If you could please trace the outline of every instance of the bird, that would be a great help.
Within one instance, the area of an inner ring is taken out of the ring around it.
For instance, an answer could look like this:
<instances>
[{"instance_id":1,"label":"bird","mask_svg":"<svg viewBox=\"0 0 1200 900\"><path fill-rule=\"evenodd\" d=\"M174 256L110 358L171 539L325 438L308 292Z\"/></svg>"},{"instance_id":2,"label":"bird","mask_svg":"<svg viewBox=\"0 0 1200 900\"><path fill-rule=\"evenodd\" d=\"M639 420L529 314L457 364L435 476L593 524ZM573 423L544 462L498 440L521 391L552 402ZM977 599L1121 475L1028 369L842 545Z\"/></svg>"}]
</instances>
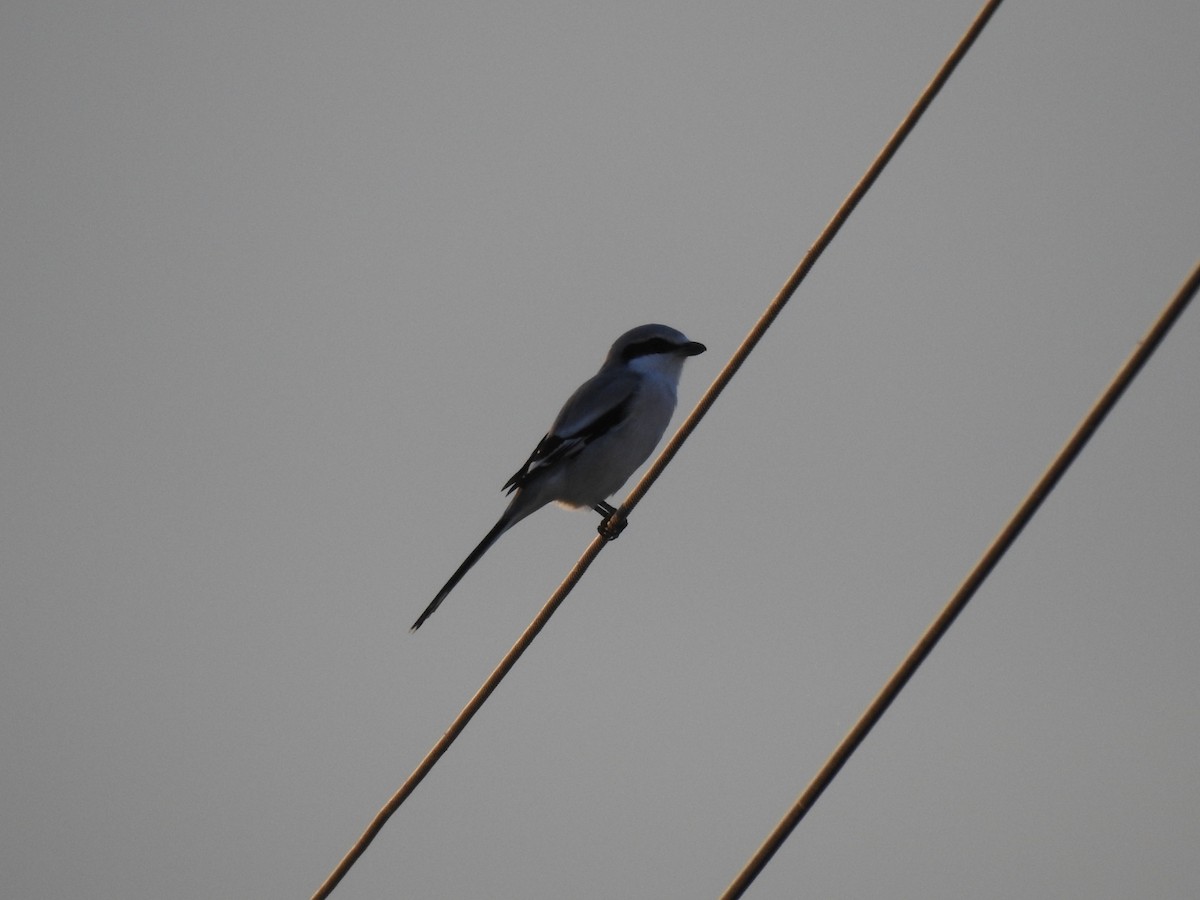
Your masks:
<instances>
[{"instance_id":1,"label":"bird","mask_svg":"<svg viewBox=\"0 0 1200 900\"><path fill-rule=\"evenodd\" d=\"M705 345L688 339L682 332L662 324L645 324L623 333L612 345L599 371L571 395L522 467L501 488L513 497L495 525L462 563L413 624L409 632L417 631L473 566L508 529L552 501L569 508L589 507L604 517L598 531L611 538L606 526L616 510L606 502L652 453L665 432L676 406L678 384L686 358L706 352Z\"/></svg>"}]
</instances>

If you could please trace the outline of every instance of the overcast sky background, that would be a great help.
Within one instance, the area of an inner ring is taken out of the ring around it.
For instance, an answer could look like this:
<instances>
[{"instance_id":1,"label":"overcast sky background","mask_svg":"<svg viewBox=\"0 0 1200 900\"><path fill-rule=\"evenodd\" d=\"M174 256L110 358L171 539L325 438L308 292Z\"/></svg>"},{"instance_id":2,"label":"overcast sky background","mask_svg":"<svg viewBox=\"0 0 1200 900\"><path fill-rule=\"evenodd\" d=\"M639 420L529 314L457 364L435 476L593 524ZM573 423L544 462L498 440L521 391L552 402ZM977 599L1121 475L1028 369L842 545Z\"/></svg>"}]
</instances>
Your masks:
<instances>
[{"instance_id":1,"label":"overcast sky background","mask_svg":"<svg viewBox=\"0 0 1200 900\"><path fill-rule=\"evenodd\" d=\"M0 894L21 899L308 897L483 681L594 535L595 516L549 508L507 535L416 636L407 627L504 507L500 487L623 330L665 321L710 347L684 370L679 417L703 392L976 14L978 1L713 3L67 2L22 0L0 7ZM1195 0L1008 2L715 409L505 683L336 891L337 898L695 898L720 894L929 623L1195 263L1200 247L1200 10ZM762 898L1175 898L1200 895L1200 311L1189 311L969 610L751 891Z\"/></svg>"}]
</instances>

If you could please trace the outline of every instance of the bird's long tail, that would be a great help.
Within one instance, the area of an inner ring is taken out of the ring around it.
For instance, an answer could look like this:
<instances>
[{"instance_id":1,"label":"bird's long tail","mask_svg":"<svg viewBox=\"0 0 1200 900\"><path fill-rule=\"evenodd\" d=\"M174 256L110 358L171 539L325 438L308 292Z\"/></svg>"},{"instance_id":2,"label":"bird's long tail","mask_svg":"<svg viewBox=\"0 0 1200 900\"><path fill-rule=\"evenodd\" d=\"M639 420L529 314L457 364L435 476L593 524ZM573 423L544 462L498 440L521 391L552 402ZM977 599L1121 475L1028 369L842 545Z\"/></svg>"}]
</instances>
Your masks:
<instances>
[{"instance_id":1,"label":"bird's long tail","mask_svg":"<svg viewBox=\"0 0 1200 900\"><path fill-rule=\"evenodd\" d=\"M519 519L510 514L511 510L505 513L453 574L411 627L410 632L415 632L438 607L446 597L473 566L506 530L512 526Z\"/></svg>"}]
</instances>

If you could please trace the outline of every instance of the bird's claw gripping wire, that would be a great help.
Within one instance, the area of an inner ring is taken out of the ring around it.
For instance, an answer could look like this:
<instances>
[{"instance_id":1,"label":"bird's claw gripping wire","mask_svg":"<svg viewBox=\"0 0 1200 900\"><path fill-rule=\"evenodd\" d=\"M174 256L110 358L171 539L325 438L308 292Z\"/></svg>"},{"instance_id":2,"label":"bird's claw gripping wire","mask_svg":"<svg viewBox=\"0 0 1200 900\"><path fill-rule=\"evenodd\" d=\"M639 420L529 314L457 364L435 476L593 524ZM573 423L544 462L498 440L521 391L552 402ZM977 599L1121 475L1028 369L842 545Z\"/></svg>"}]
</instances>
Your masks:
<instances>
[{"instance_id":1,"label":"bird's claw gripping wire","mask_svg":"<svg viewBox=\"0 0 1200 900\"><path fill-rule=\"evenodd\" d=\"M618 516L619 510L605 502L600 502L592 508L604 518L597 529L600 536L609 541L617 539L628 523L624 515Z\"/></svg>"}]
</instances>

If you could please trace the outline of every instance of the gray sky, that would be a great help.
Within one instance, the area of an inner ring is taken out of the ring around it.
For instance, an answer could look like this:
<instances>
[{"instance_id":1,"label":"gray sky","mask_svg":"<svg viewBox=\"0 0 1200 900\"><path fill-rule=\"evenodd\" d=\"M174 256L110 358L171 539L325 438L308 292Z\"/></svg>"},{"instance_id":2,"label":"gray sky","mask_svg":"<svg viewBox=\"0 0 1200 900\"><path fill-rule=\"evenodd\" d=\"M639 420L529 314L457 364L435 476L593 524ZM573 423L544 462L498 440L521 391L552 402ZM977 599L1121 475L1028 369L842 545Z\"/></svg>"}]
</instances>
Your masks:
<instances>
[{"instance_id":1,"label":"gray sky","mask_svg":"<svg viewBox=\"0 0 1200 900\"><path fill-rule=\"evenodd\" d=\"M0 491L0 863L6 896L25 899L307 897L464 704L594 535L595 516L547 509L507 535L415 637L406 628L504 506L499 489L618 333L648 320L670 323L711 348L686 369L680 407L689 408L774 294L975 14L978 2L691 4L37 2L0 9ZM1023 3L1007 2L912 138L671 468L488 705L339 888L337 897L690 898L719 895L925 628L1190 269L1200 249L1200 6L1193 1ZM753 888L755 898L1175 898L1200 894L1200 552L1200 312L1189 312L953 632Z\"/></svg>"}]
</instances>

